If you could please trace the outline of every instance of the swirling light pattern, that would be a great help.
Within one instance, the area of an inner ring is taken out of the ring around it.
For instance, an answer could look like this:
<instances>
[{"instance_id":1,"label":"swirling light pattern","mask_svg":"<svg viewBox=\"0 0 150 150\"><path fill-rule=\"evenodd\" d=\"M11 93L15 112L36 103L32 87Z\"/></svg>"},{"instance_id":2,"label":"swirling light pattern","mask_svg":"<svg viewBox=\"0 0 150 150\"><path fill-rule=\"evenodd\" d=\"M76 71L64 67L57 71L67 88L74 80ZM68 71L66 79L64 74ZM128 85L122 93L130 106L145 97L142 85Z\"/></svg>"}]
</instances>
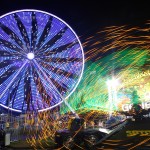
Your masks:
<instances>
[{"instance_id":1,"label":"swirling light pattern","mask_svg":"<svg viewBox=\"0 0 150 150\"><path fill-rule=\"evenodd\" d=\"M106 121L109 110L110 105L108 99L107 80L112 78L112 76L118 79L120 83L117 87L118 94L117 95L117 101L113 103L118 105L117 107L113 106L114 115L116 115L118 110L120 110L120 106L122 102L128 103L132 102L130 100L133 90L136 89L141 98L139 99L142 101L142 95L146 94L146 91L150 91L150 86L149 82L150 77L149 64L150 57L149 53L150 45L149 40L150 42L150 27L149 29L150 21L141 27L117 26L108 27L102 31L98 32L92 36L86 39L85 43L83 43L84 47L87 51L85 56L86 60L85 66L84 75L82 79L75 92L70 96L68 100L69 104L74 108L79 115L85 119L87 123L94 120L95 121L102 120ZM70 111L65 104L62 104L60 112L61 116L56 119L50 118L50 117L49 112L45 112L45 115L39 114L39 124L41 119L43 120L42 131L40 135L39 142L40 147L44 149L44 145L53 145L48 141L48 137L54 143L54 134L56 130L63 129L67 127L68 119L70 115ZM36 142L37 140L35 135L30 138L26 140L35 148L37 148ZM81 147L78 145L78 149L85 149L85 147ZM45 139L46 143L41 143L42 139ZM64 147L58 148L63 150ZM138 146L136 142L134 146ZM50 113L51 114L56 114L54 113ZM66 118L66 120L63 119Z\"/></svg>"},{"instance_id":2,"label":"swirling light pattern","mask_svg":"<svg viewBox=\"0 0 150 150\"><path fill-rule=\"evenodd\" d=\"M49 109L54 107L58 105L64 101L73 93L77 86L81 78L83 72L84 64L84 59L83 50L79 39L76 34L69 25L55 15L46 12L35 10L19 10L4 15L0 17L0 106L11 109L11 110L20 112L33 111L40 111Z\"/></svg>"},{"instance_id":3,"label":"swirling light pattern","mask_svg":"<svg viewBox=\"0 0 150 150\"><path fill-rule=\"evenodd\" d=\"M70 101L70 105L78 112L84 113L84 112L92 110L96 110L108 112L110 105L108 99L108 93L107 80L113 78L113 77L119 80L120 83L117 87L117 101L114 101L113 109L116 110L121 109L122 102L125 103L131 103L132 93L136 90L139 97L139 101L145 101L146 95L148 98L150 87L149 81L150 77L149 69L150 51L150 26L149 28L150 22L148 21L141 26L127 26L129 25L107 27L103 30L98 32L94 35L87 38L83 44L86 51L85 54L86 61L85 66L84 76L76 91L69 99L74 99L74 101ZM62 113L68 111L68 109L62 106Z\"/></svg>"}]
</instances>

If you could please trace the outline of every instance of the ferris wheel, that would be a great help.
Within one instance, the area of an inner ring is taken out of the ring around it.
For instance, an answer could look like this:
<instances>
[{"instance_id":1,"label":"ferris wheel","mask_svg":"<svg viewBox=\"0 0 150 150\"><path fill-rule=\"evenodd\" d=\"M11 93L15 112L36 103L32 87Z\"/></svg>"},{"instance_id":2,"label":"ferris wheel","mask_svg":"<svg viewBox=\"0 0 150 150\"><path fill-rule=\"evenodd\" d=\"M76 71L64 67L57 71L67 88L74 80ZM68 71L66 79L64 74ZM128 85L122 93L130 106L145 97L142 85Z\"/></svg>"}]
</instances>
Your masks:
<instances>
[{"instance_id":1,"label":"ferris wheel","mask_svg":"<svg viewBox=\"0 0 150 150\"><path fill-rule=\"evenodd\" d=\"M80 41L78 37L71 27L64 21L56 16L52 14L42 11L29 9L27 10L20 10L8 13L0 17L0 106L15 111L19 112L34 111L36 110L41 111L45 110L50 109L57 106L67 99L75 90L81 79L83 73L84 63L84 58L83 49Z\"/></svg>"}]
</instances>

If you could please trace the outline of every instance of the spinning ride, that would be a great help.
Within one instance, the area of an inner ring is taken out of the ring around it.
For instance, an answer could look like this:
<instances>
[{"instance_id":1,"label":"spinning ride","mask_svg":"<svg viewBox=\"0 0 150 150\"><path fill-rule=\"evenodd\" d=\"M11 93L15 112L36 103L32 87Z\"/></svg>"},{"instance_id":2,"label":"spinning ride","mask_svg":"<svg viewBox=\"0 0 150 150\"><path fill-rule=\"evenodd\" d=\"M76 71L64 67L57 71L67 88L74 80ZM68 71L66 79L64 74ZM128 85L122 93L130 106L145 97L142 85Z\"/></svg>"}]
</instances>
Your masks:
<instances>
[{"instance_id":1,"label":"spinning ride","mask_svg":"<svg viewBox=\"0 0 150 150\"><path fill-rule=\"evenodd\" d=\"M84 65L84 60L83 49L79 39L76 34L68 24L61 19L54 15L49 13L37 10L19 10L4 15L0 17L0 106L7 108L11 110L20 112L33 111L41 111L45 110L50 109L57 106L67 99L74 91L79 83L82 76Z\"/></svg>"}]
</instances>

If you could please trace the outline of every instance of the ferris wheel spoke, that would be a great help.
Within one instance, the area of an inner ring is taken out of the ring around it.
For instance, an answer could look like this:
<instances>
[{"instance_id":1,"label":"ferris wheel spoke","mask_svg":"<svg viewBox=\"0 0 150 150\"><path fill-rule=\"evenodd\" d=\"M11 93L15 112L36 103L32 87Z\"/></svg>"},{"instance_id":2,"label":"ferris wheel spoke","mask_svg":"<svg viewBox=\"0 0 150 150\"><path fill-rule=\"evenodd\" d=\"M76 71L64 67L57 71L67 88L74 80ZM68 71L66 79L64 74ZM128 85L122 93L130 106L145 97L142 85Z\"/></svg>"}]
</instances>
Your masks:
<instances>
[{"instance_id":1,"label":"ferris wheel spoke","mask_svg":"<svg viewBox=\"0 0 150 150\"><path fill-rule=\"evenodd\" d=\"M19 29L23 39L25 42L26 47L24 47L24 51L25 49L29 51L30 43L29 39L28 34L24 25L17 14L15 12L14 17L17 23L18 26L18 30Z\"/></svg>"},{"instance_id":2,"label":"ferris wheel spoke","mask_svg":"<svg viewBox=\"0 0 150 150\"><path fill-rule=\"evenodd\" d=\"M48 21L44 28L44 29L41 36L40 37L40 38L36 47L38 48L36 49L40 48L45 41L48 36L49 32L51 28L53 18L54 17L50 16Z\"/></svg>"},{"instance_id":3,"label":"ferris wheel spoke","mask_svg":"<svg viewBox=\"0 0 150 150\"><path fill-rule=\"evenodd\" d=\"M82 62L82 59L80 58L60 58L56 57L58 58L45 58L44 61L47 62L61 63L67 63L78 62Z\"/></svg>"},{"instance_id":4,"label":"ferris wheel spoke","mask_svg":"<svg viewBox=\"0 0 150 150\"><path fill-rule=\"evenodd\" d=\"M0 79L0 83L1 85L4 81L5 83L5 79L6 80L15 73L16 67L17 66L12 66L12 67L8 69L5 73L3 73L0 77L1 81ZM18 68L19 68L19 67L18 66Z\"/></svg>"},{"instance_id":5,"label":"ferris wheel spoke","mask_svg":"<svg viewBox=\"0 0 150 150\"><path fill-rule=\"evenodd\" d=\"M74 41L67 44L63 45L62 45L53 49L49 51L47 51L45 52L45 56L52 56L50 55L60 53L67 50L71 48L77 44L79 43L76 41ZM39 57L40 55L42 53L39 53ZM43 58L43 55L42 56Z\"/></svg>"},{"instance_id":6,"label":"ferris wheel spoke","mask_svg":"<svg viewBox=\"0 0 150 150\"><path fill-rule=\"evenodd\" d=\"M40 75L39 71L34 68L32 68L33 72L32 72L34 77L33 79L36 86L36 88L38 92L42 99L42 101L44 105L46 104L50 107L52 102L54 99L54 93L53 93L51 88L48 86L47 87L47 82L42 78L41 77L41 73Z\"/></svg>"},{"instance_id":7,"label":"ferris wheel spoke","mask_svg":"<svg viewBox=\"0 0 150 150\"><path fill-rule=\"evenodd\" d=\"M50 71L59 75L62 75L66 77L71 78L73 79L77 77L77 75L67 71L60 69L56 67L54 67L46 63L42 62L41 65L42 66L45 68L49 69Z\"/></svg>"},{"instance_id":8,"label":"ferris wheel spoke","mask_svg":"<svg viewBox=\"0 0 150 150\"><path fill-rule=\"evenodd\" d=\"M12 56L10 52L4 50L0 50L0 53L1 57L4 56Z\"/></svg>"},{"instance_id":9,"label":"ferris wheel spoke","mask_svg":"<svg viewBox=\"0 0 150 150\"><path fill-rule=\"evenodd\" d=\"M53 80L53 82L51 81L52 78L51 78L47 76L47 73L46 73L43 71L42 67L39 66L39 64L34 60L35 65L38 67L39 70L40 70L44 77L44 76L47 82L50 84L50 86L52 86L53 89L57 92L58 92L59 95L61 96L62 99L62 96L61 94L57 88L59 86L59 87L62 87L63 90L63 87L57 81ZM55 86L55 85L57 85ZM56 87L57 86L57 87Z\"/></svg>"},{"instance_id":10,"label":"ferris wheel spoke","mask_svg":"<svg viewBox=\"0 0 150 150\"><path fill-rule=\"evenodd\" d=\"M8 66L9 65L14 63L14 60L4 60L4 58L2 62L0 62L0 69Z\"/></svg>"},{"instance_id":11,"label":"ferris wheel spoke","mask_svg":"<svg viewBox=\"0 0 150 150\"><path fill-rule=\"evenodd\" d=\"M59 92L60 93L63 95L63 93L66 93L68 89L68 87L66 86L62 86L64 85L58 84L61 82L58 83L55 79L51 78L50 79L52 82L54 86L55 84L55 86Z\"/></svg>"},{"instance_id":12,"label":"ferris wheel spoke","mask_svg":"<svg viewBox=\"0 0 150 150\"><path fill-rule=\"evenodd\" d=\"M17 58L19 57L14 54L16 53L12 53L4 50L0 50L0 58L3 57L9 57L9 58L13 57L17 57Z\"/></svg>"},{"instance_id":13,"label":"ferris wheel spoke","mask_svg":"<svg viewBox=\"0 0 150 150\"><path fill-rule=\"evenodd\" d=\"M11 102L12 106L13 109L13 107L14 101L16 97L17 92L21 78L13 84L9 90L8 88L8 97L6 102L6 106L7 106L11 107L9 106ZM13 87L14 85L14 89Z\"/></svg>"},{"instance_id":14,"label":"ferris wheel spoke","mask_svg":"<svg viewBox=\"0 0 150 150\"><path fill-rule=\"evenodd\" d=\"M77 115L78 118L78 116L75 112L75 111L68 103L63 96L58 90L56 86L58 85L55 86L52 82L48 77L46 74L34 59L34 62L35 64L42 73L48 82L59 95L64 103L65 103L72 112Z\"/></svg>"},{"instance_id":15,"label":"ferris wheel spoke","mask_svg":"<svg viewBox=\"0 0 150 150\"><path fill-rule=\"evenodd\" d=\"M38 52L43 52L54 45L64 34L68 28L66 25L63 29L60 30L62 31L60 31L51 39L45 44L41 47L43 48L39 48L41 49L37 52L40 53Z\"/></svg>"},{"instance_id":16,"label":"ferris wheel spoke","mask_svg":"<svg viewBox=\"0 0 150 150\"><path fill-rule=\"evenodd\" d=\"M23 110L25 103L26 105L26 109L27 111L34 110L35 110L35 108L34 104L35 100L33 99L35 99L35 95L34 94L36 93L32 92L36 89L35 88L32 82L33 82L34 78L33 77L33 71L34 69L31 64L29 64L25 72L24 77L24 99L22 107Z\"/></svg>"},{"instance_id":17,"label":"ferris wheel spoke","mask_svg":"<svg viewBox=\"0 0 150 150\"><path fill-rule=\"evenodd\" d=\"M11 93L10 98L10 99L12 102L12 107L13 109L14 102L17 94L17 90L18 90L21 79L20 77L20 80L18 82L16 86Z\"/></svg>"},{"instance_id":18,"label":"ferris wheel spoke","mask_svg":"<svg viewBox=\"0 0 150 150\"><path fill-rule=\"evenodd\" d=\"M38 29L38 27L36 17L35 12L32 12L32 26L31 31L32 29L31 34L31 51L34 51L35 46L37 41Z\"/></svg>"},{"instance_id":19,"label":"ferris wheel spoke","mask_svg":"<svg viewBox=\"0 0 150 150\"><path fill-rule=\"evenodd\" d=\"M17 33L15 33L9 28L0 22L0 26L3 31L8 35L9 35L12 40L14 40L24 51L24 45L22 41L20 39L16 34Z\"/></svg>"},{"instance_id":20,"label":"ferris wheel spoke","mask_svg":"<svg viewBox=\"0 0 150 150\"><path fill-rule=\"evenodd\" d=\"M47 93L46 88L43 83L40 77L34 68L33 69L33 73L34 79L33 77L35 85L38 85L36 86L38 93L39 93L41 97L43 102L48 104L49 106L50 104L51 99L52 101L52 96L51 98L52 94L51 92L51 96Z\"/></svg>"},{"instance_id":21,"label":"ferris wheel spoke","mask_svg":"<svg viewBox=\"0 0 150 150\"><path fill-rule=\"evenodd\" d=\"M43 69L37 64L41 69L40 71L42 72L42 75L44 73L45 74L45 78L46 80L49 79L51 81L51 84L49 86L51 86L52 83L57 89L59 91L59 93L63 94L62 93L66 93L67 90L68 90L68 88L67 85L63 84L61 82L63 82L62 81L58 83L58 81L55 80L56 80L50 77L50 75L47 72L44 71L44 69ZM61 83L61 84L60 84Z\"/></svg>"},{"instance_id":22,"label":"ferris wheel spoke","mask_svg":"<svg viewBox=\"0 0 150 150\"><path fill-rule=\"evenodd\" d=\"M31 83L30 78L28 75L30 75L30 69L29 65L27 69L26 69L24 81L24 101L26 102L27 106L27 110L31 109L30 108L30 104L32 96L31 90L31 86L30 81Z\"/></svg>"},{"instance_id":23,"label":"ferris wheel spoke","mask_svg":"<svg viewBox=\"0 0 150 150\"><path fill-rule=\"evenodd\" d=\"M0 98L0 100L5 93L10 87L19 74L22 70L24 66L25 66L28 61L27 59L25 62L21 67L16 73L12 79L10 83L9 81L9 83L3 92L1 93ZM8 79L8 74L11 74L13 73L11 72L15 72L11 69L12 70L7 73L7 77ZM6 78L6 77L5 76L5 78ZM4 79L3 80L4 82ZM0 79L0 81L1 81L1 80ZM0 82L0 84L1 84L1 83ZM9 73L9 72L10 72L10 73Z\"/></svg>"},{"instance_id":24,"label":"ferris wheel spoke","mask_svg":"<svg viewBox=\"0 0 150 150\"><path fill-rule=\"evenodd\" d=\"M2 46L6 46L4 47L9 48L15 51L16 52L22 52L22 49L19 48L15 45L11 43L10 42L0 38L0 45ZM10 53L12 53L11 51Z\"/></svg>"}]
</instances>

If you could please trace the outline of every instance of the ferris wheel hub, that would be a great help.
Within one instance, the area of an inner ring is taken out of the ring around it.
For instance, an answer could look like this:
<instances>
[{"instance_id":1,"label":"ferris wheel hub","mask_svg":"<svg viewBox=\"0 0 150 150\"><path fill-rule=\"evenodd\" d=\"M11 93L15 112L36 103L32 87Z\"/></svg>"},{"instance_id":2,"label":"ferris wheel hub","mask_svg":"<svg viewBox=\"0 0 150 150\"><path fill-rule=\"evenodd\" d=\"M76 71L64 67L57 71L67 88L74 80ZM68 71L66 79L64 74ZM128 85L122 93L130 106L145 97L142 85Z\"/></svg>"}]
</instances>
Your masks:
<instances>
[{"instance_id":1,"label":"ferris wheel hub","mask_svg":"<svg viewBox=\"0 0 150 150\"><path fill-rule=\"evenodd\" d=\"M31 60L34 59L34 53L31 52L27 54L27 58Z\"/></svg>"}]
</instances>

